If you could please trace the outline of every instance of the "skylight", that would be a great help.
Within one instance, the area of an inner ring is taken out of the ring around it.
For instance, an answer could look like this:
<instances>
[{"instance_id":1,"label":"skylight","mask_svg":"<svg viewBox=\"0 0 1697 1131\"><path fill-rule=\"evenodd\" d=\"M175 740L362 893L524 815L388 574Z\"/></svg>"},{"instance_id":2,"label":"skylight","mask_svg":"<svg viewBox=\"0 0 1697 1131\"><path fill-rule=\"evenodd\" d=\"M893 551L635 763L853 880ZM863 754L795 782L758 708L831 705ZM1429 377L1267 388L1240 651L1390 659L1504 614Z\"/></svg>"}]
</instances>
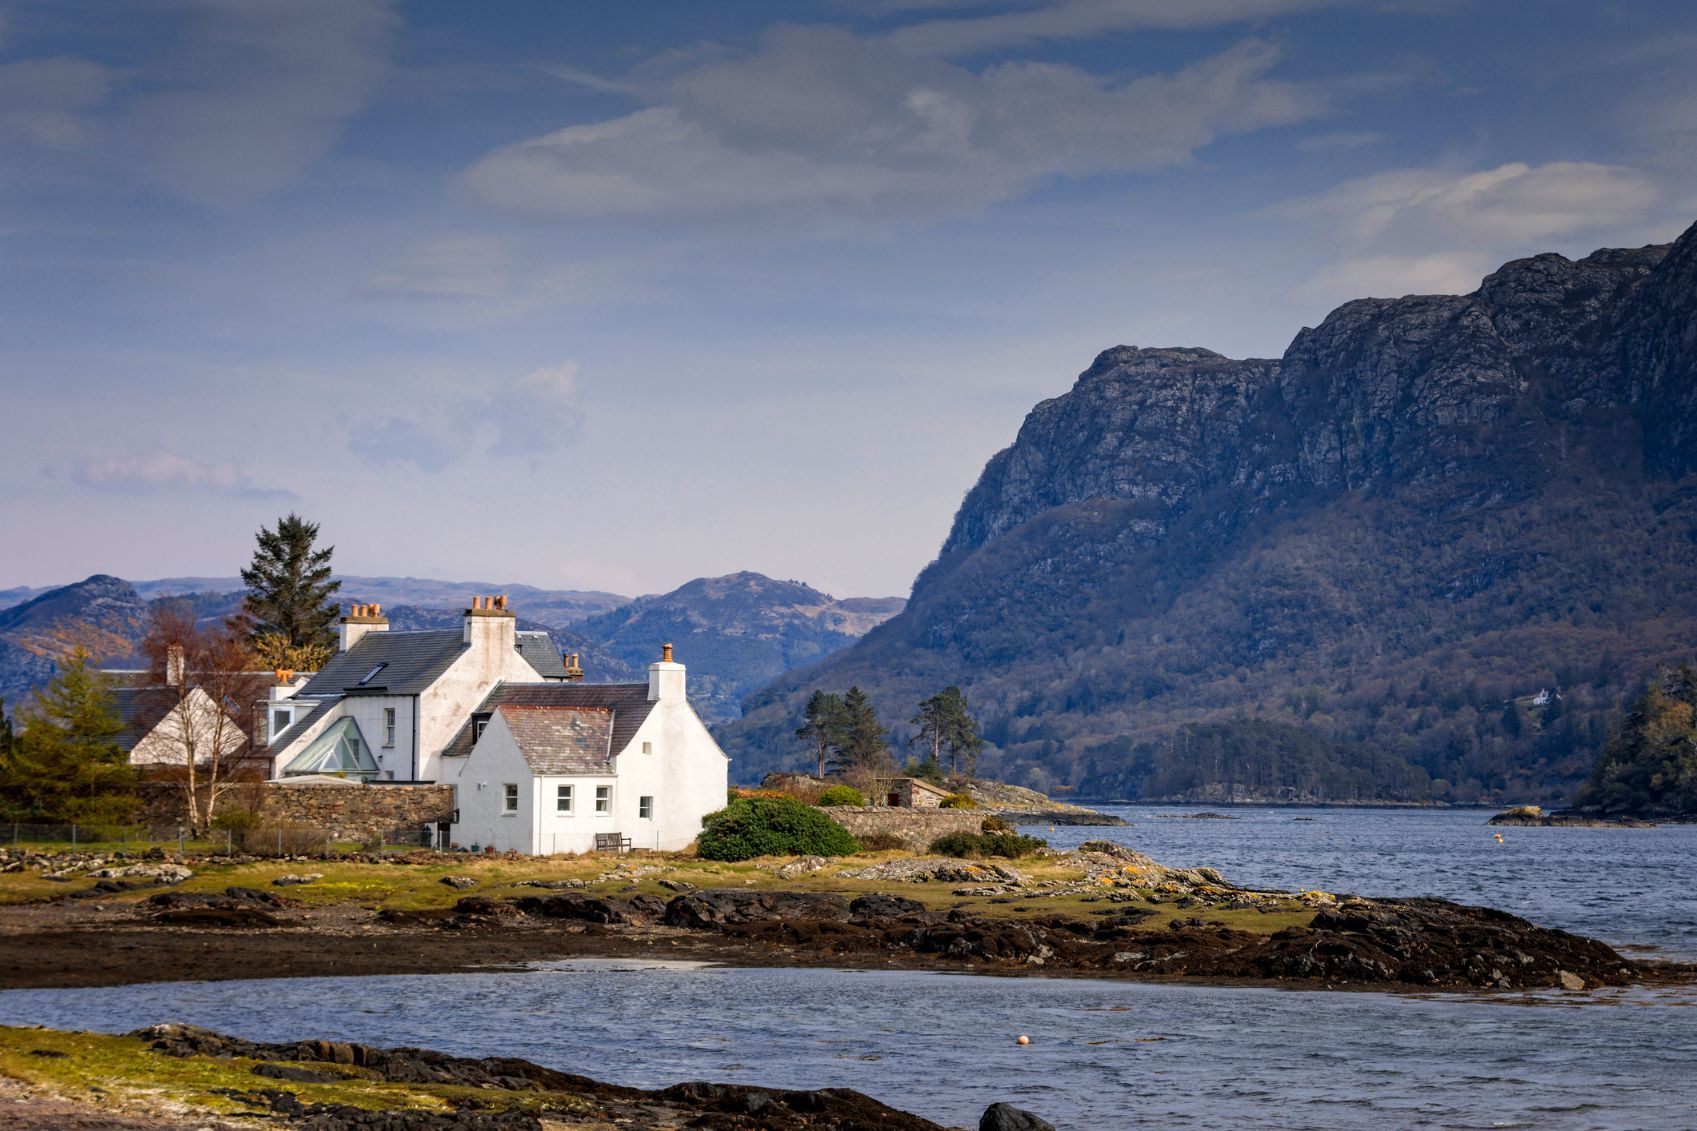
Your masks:
<instances>
[{"instance_id":1,"label":"skylight","mask_svg":"<svg viewBox=\"0 0 1697 1131\"><path fill-rule=\"evenodd\" d=\"M387 666L387 662L380 662L375 666L363 677L359 680L357 685L363 686L371 681L380 672Z\"/></svg>"}]
</instances>

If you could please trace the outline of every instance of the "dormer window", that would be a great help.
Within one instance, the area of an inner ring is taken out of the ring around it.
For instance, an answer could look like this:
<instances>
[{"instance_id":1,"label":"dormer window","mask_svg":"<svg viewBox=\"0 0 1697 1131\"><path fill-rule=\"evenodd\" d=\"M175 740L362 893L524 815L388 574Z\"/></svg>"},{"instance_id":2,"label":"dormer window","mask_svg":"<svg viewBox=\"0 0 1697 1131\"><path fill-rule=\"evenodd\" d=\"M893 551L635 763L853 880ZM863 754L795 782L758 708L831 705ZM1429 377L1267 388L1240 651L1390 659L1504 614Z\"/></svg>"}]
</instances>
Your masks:
<instances>
[{"instance_id":1,"label":"dormer window","mask_svg":"<svg viewBox=\"0 0 1697 1131\"><path fill-rule=\"evenodd\" d=\"M476 713L472 717L473 740L474 744L481 739L492 716L488 713Z\"/></svg>"},{"instance_id":2,"label":"dormer window","mask_svg":"<svg viewBox=\"0 0 1697 1131\"><path fill-rule=\"evenodd\" d=\"M367 684L383 670L387 666L387 662L380 662L375 666L363 677L358 682L357 686L363 686Z\"/></svg>"}]
</instances>

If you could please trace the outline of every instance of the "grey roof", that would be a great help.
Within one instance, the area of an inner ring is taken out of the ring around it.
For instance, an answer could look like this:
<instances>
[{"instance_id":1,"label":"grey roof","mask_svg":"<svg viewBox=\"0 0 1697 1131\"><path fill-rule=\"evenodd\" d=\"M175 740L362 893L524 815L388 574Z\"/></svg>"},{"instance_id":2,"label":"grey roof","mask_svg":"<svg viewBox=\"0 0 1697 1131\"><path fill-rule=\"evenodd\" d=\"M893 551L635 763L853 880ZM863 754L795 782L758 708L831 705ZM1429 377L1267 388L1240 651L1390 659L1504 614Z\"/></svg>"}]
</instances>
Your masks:
<instances>
[{"instance_id":1,"label":"grey roof","mask_svg":"<svg viewBox=\"0 0 1697 1131\"><path fill-rule=\"evenodd\" d=\"M496 686L475 711L473 715L490 714L502 706L574 708L604 708L611 711L610 749L615 756L627 747L653 708L646 683L611 684L557 683L526 684L505 682ZM445 757L470 754L473 743L470 719L443 750Z\"/></svg>"},{"instance_id":2,"label":"grey roof","mask_svg":"<svg viewBox=\"0 0 1697 1131\"><path fill-rule=\"evenodd\" d=\"M318 701L306 714L295 717L288 728L272 739L270 750L279 751L296 737L307 732L308 728L320 718L335 708L340 701L340 695ZM301 703L305 701L298 698L284 702ZM268 708L282 704L267 704Z\"/></svg>"},{"instance_id":3,"label":"grey roof","mask_svg":"<svg viewBox=\"0 0 1697 1131\"><path fill-rule=\"evenodd\" d=\"M497 708L496 714L503 719L532 772L539 774L604 773L609 769L611 737L617 712L607 707L526 706L506 704Z\"/></svg>"},{"instance_id":4,"label":"grey roof","mask_svg":"<svg viewBox=\"0 0 1697 1131\"><path fill-rule=\"evenodd\" d=\"M125 727L114 739L125 751L131 750L149 734L168 713L176 698L173 689L159 686L113 687L111 692L116 712Z\"/></svg>"},{"instance_id":5,"label":"grey roof","mask_svg":"<svg viewBox=\"0 0 1697 1131\"><path fill-rule=\"evenodd\" d=\"M365 634L348 651L336 654L298 693L306 697L347 694L417 695L430 687L468 648L461 629L407 632L378 631ZM364 684L359 683L379 664L384 666Z\"/></svg>"},{"instance_id":6,"label":"grey roof","mask_svg":"<svg viewBox=\"0 0 1697 1131\"><path fill-rule=\"evenodd\" d=\"M566 679L567 673L561 653L548 632L535 630L523 630L516 633L515 648L526 661L545 679Z\"/></svg>"}]
</instances>

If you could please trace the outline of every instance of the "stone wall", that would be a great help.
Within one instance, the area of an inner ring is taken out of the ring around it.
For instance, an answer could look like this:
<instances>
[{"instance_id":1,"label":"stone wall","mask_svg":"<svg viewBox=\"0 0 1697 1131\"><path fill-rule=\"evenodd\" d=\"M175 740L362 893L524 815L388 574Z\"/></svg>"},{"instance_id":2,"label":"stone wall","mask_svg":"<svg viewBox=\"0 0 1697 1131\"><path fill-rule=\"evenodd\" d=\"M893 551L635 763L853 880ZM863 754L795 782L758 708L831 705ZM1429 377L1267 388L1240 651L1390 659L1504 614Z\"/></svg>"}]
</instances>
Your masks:
<instances>
[{"instance_id":1,"label":"stone wall","mask_svg":"<svg viewBox=\"0 0 1697 1131\"><path fill-rule=\"evenodd\" d=\"M873 833L883 833L898 837L912 850L924 851L934 839L945 834L959 832L978 833L987 813L970 810L943 809L865 808L834 807L827 810L832 817L857 837Z\"/></svg>"},{"instance_id":2,"label":"stone wall","mask_svg":"<svg viewBox=\"0 0 1697 1131\"><path fill-rule=\"evenodd\" d=\"M218 811L256 810L264 827L296 827L339 840L367 840L378 836L390 843L424 843L424 826L451 820L454 807L454 788L449 785L286 785L269 782L239 785L220 796ZM169 826L180 819L183 804L181 787L161 784L142 785L139 822L151 826Z\"/></svg>"}]
</instances>

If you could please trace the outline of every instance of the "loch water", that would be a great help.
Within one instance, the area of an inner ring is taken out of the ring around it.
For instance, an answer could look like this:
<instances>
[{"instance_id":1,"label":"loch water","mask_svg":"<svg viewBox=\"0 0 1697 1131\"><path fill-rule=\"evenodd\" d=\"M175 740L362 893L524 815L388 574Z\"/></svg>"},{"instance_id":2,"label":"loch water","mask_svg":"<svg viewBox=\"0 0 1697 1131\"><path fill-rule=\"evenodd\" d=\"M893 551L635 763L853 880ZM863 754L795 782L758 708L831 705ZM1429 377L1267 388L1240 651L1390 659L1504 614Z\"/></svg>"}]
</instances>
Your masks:
<instances>
[{"instance_id":1,"label":"loch water","mask_svg":"<svg viewBox=\"0 0 1697 1131\"><path fill-rule=\"evenodd\" d=\"M1697 989L1613 990L1580 994L1400 995L879 971L731 969L662 962L572 961L523 970L424 977L324 978L0 992L0 1022L119 1032L171 1019L269 1041L313 1037L429 1047L467 1056L510 1055L639 1087L703 1078L796 1088L850 1086L946 1124L971 1127L987 1104L1003 1099L1040 1113L1064 1130L1125 1127L1434 1128L1697 1128ZM1062 846L1107 834L1169 863L1213 865L1244 883L1378 894L1430 894L1505 907L1551 924L1680 955L1697 953L1690 888L1697 830L1507 829L1499 846L1480 813L1232 808L1229 820L1185 819L1193 810L1129 809L1129 828L1038 830Z\"/></svg>"}]
</instances>

